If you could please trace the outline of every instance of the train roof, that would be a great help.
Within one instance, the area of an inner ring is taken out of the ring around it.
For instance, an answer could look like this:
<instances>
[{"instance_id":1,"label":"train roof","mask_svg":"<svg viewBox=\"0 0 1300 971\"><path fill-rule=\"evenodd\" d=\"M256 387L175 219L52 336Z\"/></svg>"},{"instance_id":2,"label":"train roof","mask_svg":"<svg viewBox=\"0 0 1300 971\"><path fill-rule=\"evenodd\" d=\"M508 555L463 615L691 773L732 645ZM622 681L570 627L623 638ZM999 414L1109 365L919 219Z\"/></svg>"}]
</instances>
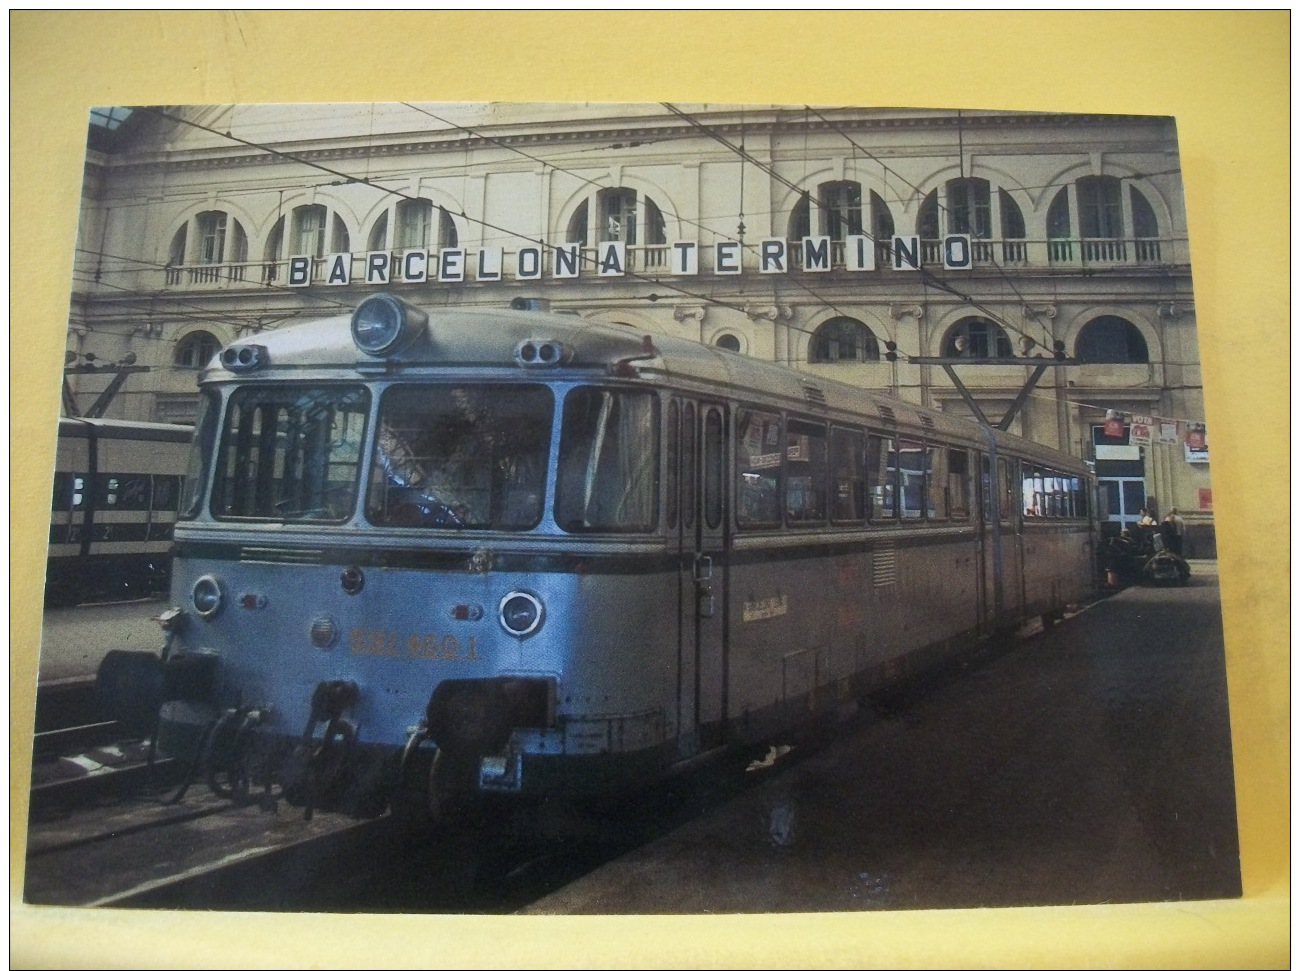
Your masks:
<instances>
[{"instance_id":1,"label":"train roof","mask_svg":"<svg viewBox=\"0 0 1300 971\"><path fill-rule=\"evenodd\" d=\"M428 368L517 368L534 379L589 376L595 372L687 383L735 396L780 400L783 407L811 414L853 414L869 424L897 430L936 431L945 436L985 444L985 439L973 418L959 418L892 396L675 336L646 333L630 326L593 321L573 315L504 309L462 308L427 311L428 322L404 348L381 359L362 352L353 341L350 316L337 316L252 335L229 345L264 347L268 366L248 376L265 380L267 373L343 369L367 376L397 376L410 369L428 377ZM1000 450L1007 449L1060 466L1085 467L1079 460L1053 449L992 428ZM527 368L519 363L517 349L530 342L536 346L549 341L563 347L563 359L553 369ZM231 378L215 360L202 379Z\"/></svg>"}]
</instances>

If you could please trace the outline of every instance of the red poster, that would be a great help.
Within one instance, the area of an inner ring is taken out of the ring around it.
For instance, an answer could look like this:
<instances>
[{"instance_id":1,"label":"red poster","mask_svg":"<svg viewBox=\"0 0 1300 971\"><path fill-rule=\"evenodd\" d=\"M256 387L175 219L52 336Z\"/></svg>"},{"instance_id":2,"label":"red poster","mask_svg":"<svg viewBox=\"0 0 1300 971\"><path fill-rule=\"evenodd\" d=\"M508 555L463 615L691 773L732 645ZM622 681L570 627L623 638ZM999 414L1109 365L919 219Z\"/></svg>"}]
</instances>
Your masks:
<instances>
[{"instance_id":1,"label":"red poster","mask_svg":"<svg viewBox=\"0 0 1300 971\"><path fill-rule=\"evenodd\" d=\"M1201 510L1212 511L1212 489L1208 488L1199 488L1199 507Z\"/></svg>"},{"instance_id":2,"label":"red poster","mask_svg":"<svg viewBox=\"0 0 1300 971\"><path fill-rule=\"evenodd\" d=\"M1106 418L1104 425L1104 433L1105 437L1114 438L1125 438L1125 428L1123 420L1119 418Z\"/></svg>"}]
</instances>

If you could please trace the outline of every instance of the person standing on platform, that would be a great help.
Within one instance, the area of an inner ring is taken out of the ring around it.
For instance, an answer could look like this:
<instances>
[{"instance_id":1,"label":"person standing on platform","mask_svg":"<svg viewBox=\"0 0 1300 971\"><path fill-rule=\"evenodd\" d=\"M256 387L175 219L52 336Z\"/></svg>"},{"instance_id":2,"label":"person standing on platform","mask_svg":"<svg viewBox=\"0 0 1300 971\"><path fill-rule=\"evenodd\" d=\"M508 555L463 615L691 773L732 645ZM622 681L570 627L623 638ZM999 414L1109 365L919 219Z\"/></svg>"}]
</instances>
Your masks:
<instances>
[{"instance_id":1,"label":"person standing on platform","mask_svg":"<svg viewBox=\"0 0 1300 971\"><path fill-rule=\"evenodd\" d=\"M1177 508L1172 508L1161 524L1161 533L1165 548L1179 556L1183 556L1183 540L1185 529L1184 520L1177 513Z\"/></svg>"}]
</instances>

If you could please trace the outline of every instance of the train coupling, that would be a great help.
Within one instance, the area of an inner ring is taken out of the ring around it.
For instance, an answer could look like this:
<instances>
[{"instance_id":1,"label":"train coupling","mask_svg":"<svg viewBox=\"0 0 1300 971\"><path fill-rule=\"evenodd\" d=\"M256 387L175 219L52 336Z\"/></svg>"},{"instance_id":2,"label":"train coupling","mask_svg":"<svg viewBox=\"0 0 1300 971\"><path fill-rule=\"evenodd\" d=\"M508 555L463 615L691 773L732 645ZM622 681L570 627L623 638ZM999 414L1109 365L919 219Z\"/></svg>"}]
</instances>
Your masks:
<instances>
[{"instance_id":1,"label":"train coupling","mask_svg":"<svg viewBox=\"0 0 1300 971\"><path fill-rule=\"evenodd\" d=\"M486 791L499 791L518 792L522 786L522 757L520 751L509 746L504 754L483 756L480 760L478 782L480 789Z\"/></svg>"}]
</instances>

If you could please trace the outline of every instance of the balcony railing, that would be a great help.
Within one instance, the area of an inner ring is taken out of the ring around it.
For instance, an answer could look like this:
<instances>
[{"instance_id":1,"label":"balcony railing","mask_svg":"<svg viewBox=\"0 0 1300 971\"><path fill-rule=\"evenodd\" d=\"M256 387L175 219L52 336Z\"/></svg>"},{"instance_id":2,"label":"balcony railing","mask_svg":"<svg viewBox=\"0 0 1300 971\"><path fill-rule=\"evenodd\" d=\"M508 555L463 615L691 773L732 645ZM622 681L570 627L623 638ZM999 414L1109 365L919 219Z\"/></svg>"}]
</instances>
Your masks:
<instances>
[{"instance_id":1,"label":"balcony railing","mask_svg":"<svg viewBox=\"0 0 1300 971\"><path fill-rule=\"evenodd\" d=\"M1176 240L1165 238L1063 238L1055 239L972 239L971 254L975 268L998 266L1026 269L1038 266L1062 267L1072 265L1135 266L1158 263L1180 250ZM162 269L165 288L217 289L288 285L289 259L276 260L169 266ZM677 269L673 244L630 245L624 248L623 268L625 275L673 275ZM921 239L919 249L923 267L939 269L944 265L942 240ZM582 247L578 273L585 278L596 278L600 253L599 247ZM785 269L801 273L804 269L804 248L801 239L787 240ZM893 264L893 245L890 239L875 240L876 272L889 272ZM696 252L698 272L708 275L714 272L714 246L700 243ZM744 273L756 272L759 264L759 247L746 242L739 262ZM364 285L367 253L353 253L349 277L354 285ZM847 265L844 241L832 241L830 248L831 269L842 270ZM312 260L310 283L323 283L331 261L318 258ZM515 249L503 252L504 279L514 279ZM463 262L466 281L474 282L476 259L470 249ZM542 255L543 279L552 276L553 257L549 250ZM388 279L394 279L401 253L394 253ZM436 280L436 260L430 256L429 280Z\"/></svg>"}]
</instances>

